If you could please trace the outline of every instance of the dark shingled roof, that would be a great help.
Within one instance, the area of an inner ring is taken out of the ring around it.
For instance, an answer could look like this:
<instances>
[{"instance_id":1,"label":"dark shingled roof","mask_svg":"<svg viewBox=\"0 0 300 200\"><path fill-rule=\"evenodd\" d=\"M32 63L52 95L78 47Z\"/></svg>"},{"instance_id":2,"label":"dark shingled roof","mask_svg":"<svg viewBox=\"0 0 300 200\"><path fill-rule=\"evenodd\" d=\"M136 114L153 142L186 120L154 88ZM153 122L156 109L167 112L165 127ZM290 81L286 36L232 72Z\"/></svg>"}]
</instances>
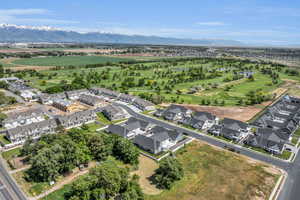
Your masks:
<instances>
[{"instance_id":1,"label":"dark shingled roof","mask_svg":"<svg viewBox=\"0 0 300 200\"><path fill-rule=\"evenodd\" d=\"M211 120L215 120L216 116L212 115L211 113L205 112L197 112L193 113L193 118L203 121Z\"/></svg>"},{"instance_id":2,"label":"dark shingled roof","mask_svg":"<svg viewBox=\"0 0 300 200\"><path fill-rule=\"evenodd\" d=\"M106 129L107 131L107 132L115 134L120 136L126 138L128 133L129 133L129 130L124 127L120 125L116 125L112 124L113 125L108 125L110 126Z\"/></svg>"},{"instance_id":3,"label":"dark shingled roof","mask_svg":"<svg viewBox=\"0 0 300 200\"><path fill-rule=\"evenodd\" d=\"M245 123L241 121L228 118L224 118L223 122L223 126L229 129L235 130L244 129L244 130L248 128L248 124Z\"/></svg>"}]
</instances>

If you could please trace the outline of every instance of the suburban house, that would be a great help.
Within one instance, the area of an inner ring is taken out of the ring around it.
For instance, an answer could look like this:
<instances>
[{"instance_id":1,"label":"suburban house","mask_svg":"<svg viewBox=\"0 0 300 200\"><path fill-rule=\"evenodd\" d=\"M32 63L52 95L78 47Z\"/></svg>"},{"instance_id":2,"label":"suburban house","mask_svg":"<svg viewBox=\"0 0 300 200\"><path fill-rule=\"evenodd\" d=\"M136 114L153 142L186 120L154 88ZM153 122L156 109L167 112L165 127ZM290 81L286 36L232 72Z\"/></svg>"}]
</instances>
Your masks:
<instances>
[{"instance_id":1,"label":"suburban house","mask_svg":"<svg viewBox=\"0 0 300 200\"><path fill-rule=\"evenodd\" d=\"M129 139L135 136L135 133L133 133L128 129L124 126L115 124L111 124L111 126L110 124L106 130L106 132L120 136L124 138L128 138Z\"/></svg>"},{"instance_id":2,"label":"suburban house","mask_svg":"<svg viewBox=\"0 0 300 200\"><path fill-rule=\"evenodd\" d=\"M190 116L185 116L178 120L178 123L180 123L184 125L193 127L193 128L201 130L202 129L206 129L211 128L214 124L218 124L218 118L210 113L206 112L195 112Z\"/></svg>"},{"instance_id":3,"label":"suburban house","mask_svg":"<svg viewBox=\"0 0 300 200\"><path fill-rule=\"evenodd\" d=\"M285 95L274 104L268 108L266 112L253 123L255 126L263 128L269 128L280 132L286 134L290 141L293 133L298 129L300 121L300 99L287 95Z\"/></svg>"},{"instance_id":4,"label":"suburban house","mask_svg":"<svg viewBox=\"0 0 300 200\"><path fill-rule=\"evenodd\" d=\"M67 129L80 126L83 124L85 124L93 122L96 120L96 114L94 111L90 110L85 110L87 111L82 111L73 113L69 115L64 116L60 116L57 118L59 125L60 125Z\"/></svg>"},{"instance_id":5,"label":"suburban house","mask_svg":"<svg viewBox=\"0 0 300 200\"><path fill-rule=\"evenodd\" d=\"M52 105L56 108L61 110L65 112L71 112L77 109L77 105L73 102L69 100L57 99L55 100L54 101Z\"/></svg>"},{"instance_id":6,"label":"suburban house","mask_svg":"<svg viewBox=\"0 0 300 200\"><path fill-rule=\"evenodd\" d=\"M50 120L45 120L40 122L29 124L21 127L17 127L12 129L7 130L6 136L12 143L19 144L23 143L27 140L25 139L31 138L35 139L40 137L45 134L47 134L54 133L57 127L57 123L56 123L55 119L48 119Z\"/></svg>"},{"instance_id":7,"label":"suburban house","mask_svg":"<svg viewBox=\"0 0 300 200\"><path fill-rule=\"evenodd\" d=\"M50 94L42 94L38 97L38 101L43 104L49 105L54 104L52 103L56 100L60 100L59 99L63 100L67 98L66 94L63 91L62 93Z\"/></svg>"},{"instance_id":8,"label":"suburban house","mask_svg":"<svg viewBox=\"0 0 300 200\"><path fill-rule=\"evenodd\" d=\"M28 125L28 124L40 122L44 120L45 120L45 114L43 110L38 108L34 108L36 109L31 109L26 111L20 112L15 112L10 114L6 114L9 116L7 118L2 121L2 126L6 128L7 129L11 129L20 126Z\"/></svg>"},{"instance_id":9,"label":"suburban house","mask_svg":"<svg viewBox=\"0 0 300 200\"><path fill-rule=\"evenodd\" d=\"M155 110L155 106L152 102L142 99L138 97L136 98L135 98L132 104L133 105L139 109L143 111Z\"/></svg>"},{"instance_id":10,"label":"suburban house","mask_svg":"<svg viewBox=\"0 0 300 200\"><path fill-rule=\"evenodd\" d=\"M191 116L192 112L192 111L182 106L172 104L163 112L161 116L168 120L175 121L177 121L185 117L187 117Z\"/></svg>"},{"instance_id":11,"label":"suburban house","mask_svg":"<svg viewBox=\"0 0 300 200\"><path fill-rule=\"evenodd\" d=\"M250 132L250 127L248 124L241 121L228 118L224 118L224 119L222 122L222 126L221 135L226 138L229 139L237 141L243 139L241 138L245 138Z\"/></svg>"},{"instance_id":12,"label":"suburban house","mask_svg":"<svg viewBox=\"0 0 300 200\"><path fill-rule=\"evenodd\" d=\"M105 102L101 99L98 97L90 95L83 94L81 95L80 96L78 100L83 103L91 106L100 107L105 105Z\"/></svg>"},{"instance_id":13,"label":"suburban house","mask_svg":"<svg viewBox=\"0 0 300 200\"><path fill-rule=\"evenodd\" d=\"M246 141L244 141L244 143L250 146L261 148L271 153L276 154L280 154L284 151L287 140L288 139L285 134L275 130L268 128L258 128L256 133L255 134L248 137Z\"/></svg>"},{"instance_id":14,"label":"suburban house","mask_svg":"<svg viewBox=\"0 0 300 200\"><path fill-rule=\"evenodd\" d=\"M78 100L81 95L86 94L84 95L88 95L90 94L89 90L85 89L81 89L79 90L75 90L66 92L66 95L68 99L73 100Z\"/></svg>"},{"instance_id":15,"label":"suburban house","mask_svg":"<svg viewBox=\"0 0 300 200\"><path fill-rule=\"evenodd\" d=\"M206 112L195 112L192 114L192 118L193 118L202 122L203 122L203 124L202 129L206 129L211 127L215 124L218 124L219 118L210 113Z\"/></svg>"},{"instance_id":16,"label":"suburban house","mask_svg":"<svg viewBox=\"0 0 300 200\"><path fill-rule=\"evenodd\" d=\"M96 95L104 96L105 97L109 99L107 100L116 99L119 97L120 93L115 91L110 90L105 88L93 88L89 90Z\"/></svg>"},{"instance_id":17,"label":"suburban house","mask_svg":"<svg viewBox=\"0 0 300 200\"><path fill-rule=\"evenodd\" d=\"M227 118L224 118L224 119L220 125L214 125L207 131L210 133L217 136L222 136L226 138L231 140L238 141L246 137L250 134L251 130L250 126L248 124L241 121Z\"/></svg>"},{"instance_id":18,"label":"suburban house","mask_svg":"<svg viewBox=\"0 0 300 200\"><path fill-rule=\"evenodd\" d=\"M157 154L166 151L170 150L170 148L177 144L179 141L183 139L183 134L179 133L176 131L157 126L155 126L146 133L148 134L141 135L143 134L138 135L135 137L133 142L142 149L146 151L148 151L153 154Z\"/></svg>"},{"instance_id":19,"label":"suburban house","mask_svg":"<svg viewBox=\"0 0 300 200\"><path fill-rule=\"evenodd\" d=\"M152 125L145 121L135 118L131 117L125 123L121 125L110 125L106 130L107 132L121 136L127 138L132 138L140 134L143 134L149 130L152 126Z\"/></svg>"},{"instance_id":20,"label":"suburban house","mask_svg":"<svg viewBox=\"0 0 300 200\"><path fill-rule=\"evenodd\" d=\"M10 90L12 92L17 94L23 98L24 100L29 101L37 100L38 99L38 95L36 94L36 90L28 86L24 83L24 81L19 79L19 80L11 82L8 82L8 90Z\"/></svg>"},{"instance_id":21,"label":"suburban house","mask_svg":"<svg viewBox=\"0 0 300 200\"><path fill-rule=\"evenodd\" d=\"M111 105L107 105L109 106L105 106L102 110L102 112L106 118L107 118L111 121L113 121L123 119L129 117L129 114L123 109L117 106Z\"/></svg>"}]
</instances>

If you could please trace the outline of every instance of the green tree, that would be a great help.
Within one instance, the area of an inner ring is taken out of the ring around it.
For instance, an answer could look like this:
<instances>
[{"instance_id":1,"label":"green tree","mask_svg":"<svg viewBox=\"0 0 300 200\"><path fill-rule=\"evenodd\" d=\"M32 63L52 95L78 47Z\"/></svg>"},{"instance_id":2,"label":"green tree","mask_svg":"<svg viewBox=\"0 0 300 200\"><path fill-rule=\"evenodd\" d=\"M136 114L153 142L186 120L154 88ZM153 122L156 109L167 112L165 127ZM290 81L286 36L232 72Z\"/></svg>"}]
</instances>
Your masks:
<instances>
[{"instance_id":1,"label":"green tree","mask_svg":"<svg viewBox=\"0 0 300 200\"><path fill-rule=\"evenodd\" d=\"M157 183L158 187L166 189L170 189L171 188L173 183L176 181L180 180L184 175L183 169L181 163L177 160L176 159L171 157L167 157L167 158L161 161L159 165L159 167L156 171L154 176L155 180Z\"/></svg>"},{"instance_id":2,"label":"green tree","mask_svg":"<svg viewBox=\"0 0 300 200\"><path fill-rule=\"evenodd\" d=\"M135 145L130 141L121 137L117 137L114 144L113 153L116 157L126 163L137 165L139 161L138 160L139 155L139 151Z\"/></svg>"}]
</instances>

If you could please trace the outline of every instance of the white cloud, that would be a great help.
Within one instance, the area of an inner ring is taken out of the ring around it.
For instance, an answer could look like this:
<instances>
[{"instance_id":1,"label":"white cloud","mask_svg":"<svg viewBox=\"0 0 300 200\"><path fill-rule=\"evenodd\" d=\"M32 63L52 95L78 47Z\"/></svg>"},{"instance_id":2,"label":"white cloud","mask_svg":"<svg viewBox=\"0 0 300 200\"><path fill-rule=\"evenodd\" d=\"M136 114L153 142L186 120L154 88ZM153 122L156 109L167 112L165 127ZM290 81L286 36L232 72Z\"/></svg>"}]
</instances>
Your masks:
<instances>
[{"instance_id":1,"label":"white cloud","mask_svg":"<svg viewBox=\"0 0 300 200\"><path fill-rule=\"evenodd\" d=\"M0 19L1 23L18 24L22 24L49 25L59 25L72 24L76 24L80 22L76 21L70 20L65 20L49 18L42 18L36 17L38 18L28 17L30 18L26 17L23 16L30 15L45 15L50 13L51 12L45 9L0 9Z\"/></svg>"},{"instance_id":2,"label":"white cloud","mask_svg":"<svg viewBox=\"0 0 300 200\"><path fill-rule=\"evenodd\" d=\"M218 22L217 21L213 22L199 22L195 23L198 25L205 26L222 26L226 25L226 24L222 22Z\"/></svg>"},{"instance_id":3,"label":"white cloud","mask_svg":"<svg viewBox=\"0 0 300 200\"><path fill-rule=\"evenodd\" d=\"M44 14L48 13L48 10L44 9L0 9L0 15L12 16L21 15L29 15L40 14Z\"/></svg>"}]
</instances>

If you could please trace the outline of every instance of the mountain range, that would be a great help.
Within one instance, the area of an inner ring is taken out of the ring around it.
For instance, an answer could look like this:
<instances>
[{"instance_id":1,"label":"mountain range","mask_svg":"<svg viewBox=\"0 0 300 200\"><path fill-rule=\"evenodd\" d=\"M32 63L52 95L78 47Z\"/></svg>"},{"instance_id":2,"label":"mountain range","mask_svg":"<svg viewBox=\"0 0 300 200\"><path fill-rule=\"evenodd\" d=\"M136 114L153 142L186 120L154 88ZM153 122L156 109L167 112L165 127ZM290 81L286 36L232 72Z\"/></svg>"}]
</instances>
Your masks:
<instances>
[{"instance_id":1,"label":"mountain range","mask_svg":"<svg viewBox=\"0 0 300 200\"><path fill-rule=\"evenodd\" d=\"M101 43L124 44L146 44L169 45L197 45L220 46L241 46L244 44L238 41L232 40L203 39L184 39L167 37L151 36L135 35L131 35L108 33L93 32L87 33L80 33L75 31L71 31L61 30L45 26L41 27L21 26L16 25L0 24L0 42L5 43L9 42L20 43L36 43L40 42L59 43Z\"/></svg>"}]
</instances>

